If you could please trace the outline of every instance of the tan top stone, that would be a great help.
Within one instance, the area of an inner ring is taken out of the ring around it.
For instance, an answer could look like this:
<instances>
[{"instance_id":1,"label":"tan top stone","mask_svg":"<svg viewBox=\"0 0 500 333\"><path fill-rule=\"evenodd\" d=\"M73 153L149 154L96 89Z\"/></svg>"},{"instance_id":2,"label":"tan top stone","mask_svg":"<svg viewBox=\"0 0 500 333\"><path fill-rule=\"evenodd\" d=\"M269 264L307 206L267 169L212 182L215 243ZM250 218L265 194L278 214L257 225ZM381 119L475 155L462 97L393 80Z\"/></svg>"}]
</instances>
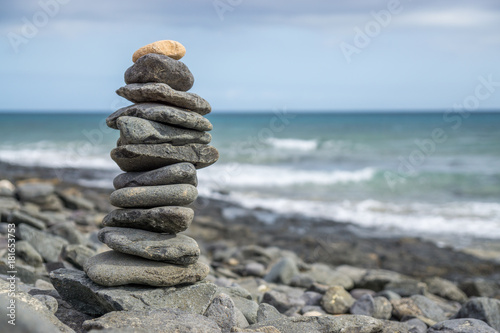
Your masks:
<instances>
[{"instance_id":1,"label":"tan top stone","mask_svg":"<svg viewBox=\"0 0 500 333\"><path fill-rule=\"evenodd\" d=\"M180 59L185 55L186 51L185 47L177 41L167 40L161 40L163 41L158 41L147 45L142 47L135 52L132 59L134 63L141 57L147 54L153 53L165 55L176 60Z\"/></svg>"}]
</instances>

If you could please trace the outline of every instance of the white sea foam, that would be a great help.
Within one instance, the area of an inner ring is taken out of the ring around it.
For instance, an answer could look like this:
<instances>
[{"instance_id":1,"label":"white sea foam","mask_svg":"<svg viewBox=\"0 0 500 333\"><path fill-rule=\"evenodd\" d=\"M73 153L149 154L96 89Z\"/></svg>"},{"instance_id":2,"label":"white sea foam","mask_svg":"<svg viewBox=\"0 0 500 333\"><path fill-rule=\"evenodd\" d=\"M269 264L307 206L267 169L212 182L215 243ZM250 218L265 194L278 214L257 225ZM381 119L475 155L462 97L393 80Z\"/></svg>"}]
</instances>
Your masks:
<instances>
[{"instance_id":1,"label":"white sea foam","mask_svg":"<svg viewBox=\"0 0 500 333\"><path fill-rule=\"evenodd\" d=\"M198 174L201 183L209 184L221 187L266 187L287 186L309 184L328 185L340 183L359 182L368 181L374 177L376 170L372 168L365 168L357 170L304 170L283 166L272 166L241 164L217 164L209 168L200 170Z\"/></svg>"},{"instance_id":2,"label":"white sea foam","mask_svg":"<svg viewBox=\"0 0 500 333\"><path fill-rule=\"evenodd\" d=\"M278 149L309 151L316 150L318 146L318 142L315 140L305 140L289 138L281 139L283 138L270 138L266 140L266 143Z\"/></svg>"},{"instance_id":3,"label":"white sea foam","mask_svg":"<svg viewBox=\"0 0 500 333\"><path fill-rule=\"evenodd\" d=\"M280 214L296 214L327 219L342 222L349 222L366 227L373 227L398 234L454 236L478 237L492 239L500 239L500 203L464 202L453 202L443 205L427 203L407 203L401 204L391 203L374 200L329 202L297 200L282 198L268 198L257 197L248 193L233 192L228 196L212 193L210 195L238 203L244 207L250 209L261 208L270 210ZM201 189L201 194L207 194L207 189Z\"/></svg>"}]
</instances>

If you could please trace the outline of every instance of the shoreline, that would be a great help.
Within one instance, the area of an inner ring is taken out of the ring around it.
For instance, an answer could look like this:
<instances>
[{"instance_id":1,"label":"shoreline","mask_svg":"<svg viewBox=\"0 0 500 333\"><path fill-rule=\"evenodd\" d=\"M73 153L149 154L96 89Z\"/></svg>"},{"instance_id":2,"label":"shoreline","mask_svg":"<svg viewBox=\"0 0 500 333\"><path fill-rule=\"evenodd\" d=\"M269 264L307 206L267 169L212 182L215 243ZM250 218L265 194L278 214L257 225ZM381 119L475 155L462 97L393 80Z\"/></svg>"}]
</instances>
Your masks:
<instances>
[{"instance_id":1,"label":"shoreline","mask_svg":"<svg viewBox=\"0 0 500 333\"><path fill-rule=\"evenodd\" d=\"M306 216L280 214L264 209L248 209L234 202L200 196L192 206L195 211L195 219L186 234L200 240L200 246L221 241L240 246L245 245L274 246L293 251L306 262L321 262L333 265L350 265L365 268L387 269L418 278L437 276L459 282L476 276L489 280L500 280L500 242L493 239L469 238L458 244L456 237L449 237L449 242L443 242L443 237L423 237L419 235L414 236L381 229L365 227L348 222L342 222ZM64 168L58 170L45 167L24 167L0 162L0 179L7 179L14 182L24 179L52 180L60 190L72 188L81 193L92 193L92 197L99 196L107 201L101 204L109 210L114 209L107 200L113 189L84 186L77 183L83 179L95 179L96 170ZM113 173L99 170L102 174Z\"/></svg>"}]
</instances>

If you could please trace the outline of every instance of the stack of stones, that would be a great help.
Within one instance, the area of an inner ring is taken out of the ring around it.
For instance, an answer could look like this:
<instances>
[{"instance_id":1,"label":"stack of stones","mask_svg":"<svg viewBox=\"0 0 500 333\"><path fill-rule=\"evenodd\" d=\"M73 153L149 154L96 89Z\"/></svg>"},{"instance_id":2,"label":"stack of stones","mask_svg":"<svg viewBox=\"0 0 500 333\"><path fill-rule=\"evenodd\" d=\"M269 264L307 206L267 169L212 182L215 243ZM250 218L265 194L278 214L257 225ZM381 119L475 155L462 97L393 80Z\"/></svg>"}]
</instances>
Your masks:
<instances>
[{"instance_id":1,"label":"stack of stones","mask_svg":"<svg viewBox=\"0 0 500 333\"><path fill-rule=\"evenodd\" d=\"M134 64L124 73L127 85L117 90L117 94L136 104L118 110L107 118L107 126L121 131L116 148L112 150L111 157L125 173L118 175L114 180L115 191L110 196L111 204L120 208L113 211L103 219L103 228L98 235L99 239L113 250L101 253L89 259L84 268L89 278L98 284L106 286L133 284L156 286L170 286L196 282L204 279L209 274L209 266L198 261L200 250L195 240L179 233L186 230L190 225L194 216L193 210L187 206L194 202L197 196L197 180L196 169L206 167L216 162L219 156L216 149L208 145L212 136L206 132L212 130L212 124L202 116L212 111L209 103L196 94L186 92L193 86L194 78L186 65L178 60L184 56L186 50L180 43L172 41L159 41L144 47L135 52L133 58Z\"/></svg>"}]
</instances>

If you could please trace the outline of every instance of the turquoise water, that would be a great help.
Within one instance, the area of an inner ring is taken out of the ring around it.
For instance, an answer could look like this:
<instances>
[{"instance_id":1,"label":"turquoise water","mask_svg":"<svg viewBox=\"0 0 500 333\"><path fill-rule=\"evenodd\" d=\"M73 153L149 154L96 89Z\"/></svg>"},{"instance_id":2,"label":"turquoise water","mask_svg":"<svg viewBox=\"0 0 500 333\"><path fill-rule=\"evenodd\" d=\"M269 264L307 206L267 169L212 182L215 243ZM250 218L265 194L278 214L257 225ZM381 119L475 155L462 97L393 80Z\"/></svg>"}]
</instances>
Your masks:
<instances>
[{"instance_id":1,"label":"turquoise water","mask_svg":"<svg viewBox=\"0 0 500 333\"><path fill-rule=\"evenodd\" d=\"M500 113L473 113L465 117L458 114L428 113L344 113L276 113L215 113L207 116L214 125L212 144L219 149L222 158L214 166L199 171L200 193L242 203L249 207L260 207L272 209L281 213L296 213L415 233L449 233L468 234L500 239ZM0 114L0 162L24 165L41 165L55 168L74 167L109 171L112 175L120 172L109 157L109 152L115 145L119 133L104 126L105 114ZM110 176L103 178L96 172L96 179L91 180L92 185L111 186Z\"/></svg>"}]
</instances>

